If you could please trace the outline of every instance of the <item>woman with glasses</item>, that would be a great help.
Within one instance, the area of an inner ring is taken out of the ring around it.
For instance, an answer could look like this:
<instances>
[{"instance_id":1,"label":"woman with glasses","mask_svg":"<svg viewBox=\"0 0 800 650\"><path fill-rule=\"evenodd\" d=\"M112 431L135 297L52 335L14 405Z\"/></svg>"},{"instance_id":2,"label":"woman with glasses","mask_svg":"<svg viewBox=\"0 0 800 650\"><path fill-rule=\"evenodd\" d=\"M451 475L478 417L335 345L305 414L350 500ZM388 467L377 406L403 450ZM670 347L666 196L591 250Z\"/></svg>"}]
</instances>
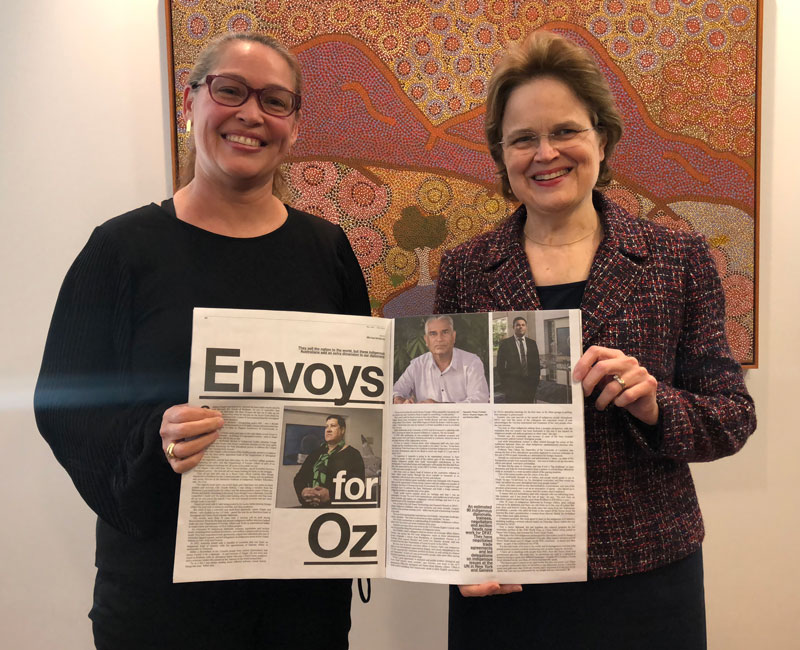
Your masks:
<instances>
[{"instance_id":1,"label":"woman with glasses","mask_svg":"<svg viewBox=\"0 0 800 650\"><path fill-rule=\"evenodd\" d=\"M192 155L183 184L173 198L139 208L98 226L66 276L53 316L35 399L38 426L84 499L97 514L97 576L91 613L96 647L105 649L148 648L347 648L351 583L343 580L232 581L171 584L180 475L200 463L204 453L226 431L221 413L186 405L193 307L215 307L289 310L370 315L364 278L344 233L338 227L282 203L280 167L297 136L302 81L297 59L275 40L255 34L227 34L209 45L194 65L184 96L184 110Z\"/></svg>"},{"instance_id":2,"label":"woman with glasses","mask_svg":"<svg viewBox=\"0 0 800 650\"><path fill-rule=\"evenodd\" d=\"M485 125L490 152L497 166L504 196L521 203L519 209L497 228L445 253L440 268L435 309L439 313L581 308L585 351L572 372L584 390L588 510L588 582L522 586L491 583L450 588L450 647L454 649L497 647L694 650L706 647L701 543L705 532L687 462L711 460L737 452L755 427L754 407L725 337L723 292L707 243L697 234L673 231L633 217L596 191L610 182L608 160L622 134L622 122L605 79L588 51L553 33L531 34L518 48L507 52L494 71L488 90Z\"/></svg>"}]
</instances>

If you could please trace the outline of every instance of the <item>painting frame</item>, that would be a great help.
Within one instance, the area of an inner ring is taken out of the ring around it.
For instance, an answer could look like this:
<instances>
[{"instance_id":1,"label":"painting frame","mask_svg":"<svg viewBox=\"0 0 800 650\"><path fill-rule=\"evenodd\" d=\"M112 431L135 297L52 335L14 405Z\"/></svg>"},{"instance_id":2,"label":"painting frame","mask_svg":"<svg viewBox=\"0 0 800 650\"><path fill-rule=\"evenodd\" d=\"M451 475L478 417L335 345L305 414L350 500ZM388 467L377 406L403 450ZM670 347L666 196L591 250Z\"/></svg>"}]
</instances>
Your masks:
<instances>
[{"instance_id":1,"label":"painting frame","mask_svg":"<svg viewBox=\"0 0 800 650\"><path fill-rule=\"evenodd\" d=\"M598 0L590 3L562 2L507 1L503 6L517 8L514 22L490 14L501 3L478 0L382 0L368 3L359 17L348 13L344 4L325 0L288 6L284 0L166 0L165 5L169 80L173 184L177 190L186 137L180 107L188 57L218 32L257 28L276 36L291 35L287 44L304 64L326 58L336 45L355 59L365 53L380 69L373 83L326 95L340 102L327 109L333 112L359 96L372 127L358 126L362 133L385 130L389 121L425 127L415 131L428 139L408 155L384 155L380 160L362 156L354 146L313 148L321 120L303 118L301 142L288 160L290 181L309 171L337 176L335 188L310 200L301 187L292 184L295 206L339 223L345 229L366 274L374 315L409 315L429 311L441 252L492 226L514 208L498 195L481 131L482 113L476 102L467 103L468 85L453 72L449 82L460 90L466 104L437 119L429 111L447 103L434 98L427 104L415 100L424 68L435 56L408 56L409 48L428 42L434 54L444 51L450 32L433 21L464 12L462 23L477 26L461 44L459 52L481 64L469 82L487 77L498 48L473 56L484 29L499 47L513 40L515 25L552 29L591 46L612 71L612 89L618 97L634 96L642 120L633 122L626 137L640 137L639 150L622 146L611 162L623 182L610 188L611 197L636 214L674 227L701 231L708 240L719 269L727 301L726 327L735 356L745 368L758 368L759 258L759 213L763 0ZM409 47L392 53L378 41L367 39L364 25L370 16L385 23L397 19L419 38L403 41ZM340 201L343 185L349 191L372 191L389 207L372 220ZM645 148L642 133L662 149L652 175L643 177L632 162ZM648 48L647 42L667 42L676 37L686 75L664 49ZM661 175L670 179L686 172L665 199L648 188ZM436 167L453 149L459 150L461 168ZM645 57L660 58L658 73L647 74ZM629 58L614 57L615 46L634 48ZM460 183L464 169L479 169L468 184ZM695 124L701 98L712 107ZM710 81L703 89L707 96L691 96L706 75ZM435 198L448 192L453 200L446 206ZM200 34L186 50L187 33ZM378 101L386 96L390 88L394 104ZM405 79L405 61L416 71ZM722 72L727 60L730 77L713 76ZM528 12L539 12L538 22L530 22ZM692 41L692 25L699 25L699 35ZM669 108L683 105L684 117ZM598 36L605 22L612 32ZM637 19L646 33L637 35ZM340 86L357 85L349 78ZM448 58L440 56L442 72ZM666 22L656 20L663 10ZM377 148L369 141L362 149Z\"/></svg>"}]
</instances>

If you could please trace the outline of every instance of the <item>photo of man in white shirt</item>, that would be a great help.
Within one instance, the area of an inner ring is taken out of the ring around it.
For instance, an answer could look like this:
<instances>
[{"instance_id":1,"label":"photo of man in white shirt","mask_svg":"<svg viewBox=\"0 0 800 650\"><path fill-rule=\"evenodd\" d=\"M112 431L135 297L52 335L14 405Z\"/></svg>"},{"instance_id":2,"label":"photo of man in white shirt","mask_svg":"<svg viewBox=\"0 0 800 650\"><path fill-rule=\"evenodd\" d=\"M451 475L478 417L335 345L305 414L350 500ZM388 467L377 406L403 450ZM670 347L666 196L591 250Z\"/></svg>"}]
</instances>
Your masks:
<instances>
[{"instance_id":1,"label":"photo of man in white shirt","mask_svg":"<svg viewBox=\"0 0 800 650\"><path fill-rule=\"evenodd\" d=\"M455 347L456 335L453 320L449 315L431 317L426 320L424 340L429 351L413 359L394 385L393 400L395 404L412 403L485 403L489 401L489 390L482 361L477 355Z\"/></svg>"}]
</instances>

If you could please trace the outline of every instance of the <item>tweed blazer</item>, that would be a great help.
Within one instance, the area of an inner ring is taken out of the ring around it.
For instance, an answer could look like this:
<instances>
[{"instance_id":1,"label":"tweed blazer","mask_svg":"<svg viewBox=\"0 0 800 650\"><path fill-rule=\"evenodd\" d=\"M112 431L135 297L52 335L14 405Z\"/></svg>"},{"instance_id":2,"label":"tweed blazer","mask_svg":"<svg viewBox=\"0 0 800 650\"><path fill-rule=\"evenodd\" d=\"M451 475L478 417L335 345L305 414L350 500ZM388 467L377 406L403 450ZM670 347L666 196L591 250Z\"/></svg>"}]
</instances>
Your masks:
<instances>
[{"instance_id":1,"label":"tweed blazer","mask_svg":"<svg viewBox=\"0 0 800 650\"><path fill-rule=\"evenodd\" d=\"M590 575L595 579L648 571L679 559L698 549L705 533L688 462L712 460L738 451L755 428L755 408L744 384L740 366L731 355L724 331L725 304L721 283L705 239L693 233L675 231L634 217L596 192L593 197L605 234L593 260L581 305L584 350L593 344L616 349L636 358L658 381L659 422L651 428L613 405L602 412L593 407L598 391L586 398L585 417L588 508L588 555ZM521 240L526 212L523 205L495 230L482 234L442 255L434 308L437 313L534 310L542 309Z\"/></svg>"}]
</instances>

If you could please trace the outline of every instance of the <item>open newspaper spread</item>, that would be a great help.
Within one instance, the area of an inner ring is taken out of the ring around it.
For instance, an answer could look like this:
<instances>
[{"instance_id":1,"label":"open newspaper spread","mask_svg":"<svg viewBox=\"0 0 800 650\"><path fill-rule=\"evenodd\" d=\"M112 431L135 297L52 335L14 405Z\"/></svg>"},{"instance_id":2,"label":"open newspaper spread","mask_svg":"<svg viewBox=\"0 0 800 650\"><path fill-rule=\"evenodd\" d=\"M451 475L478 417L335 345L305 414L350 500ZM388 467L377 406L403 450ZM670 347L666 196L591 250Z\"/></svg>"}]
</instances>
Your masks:
<instances>
[{"instance_id":1,"label":"open newspaper spread","mask_svg":"<svg viewBox=\"0 0 800 650\"><path fill-rule=\"evenodd\" d=\"M587 524L582 391L570 374L582 350L579 310L482 313L391 319L275 311L195 309L189 403L222 411L226 425L199 465L182 477L174 572L175 582L257 578L386 577L413 581L466 584L495 580L513 584L586 580Z\"/></svg>"}]
</instances>

